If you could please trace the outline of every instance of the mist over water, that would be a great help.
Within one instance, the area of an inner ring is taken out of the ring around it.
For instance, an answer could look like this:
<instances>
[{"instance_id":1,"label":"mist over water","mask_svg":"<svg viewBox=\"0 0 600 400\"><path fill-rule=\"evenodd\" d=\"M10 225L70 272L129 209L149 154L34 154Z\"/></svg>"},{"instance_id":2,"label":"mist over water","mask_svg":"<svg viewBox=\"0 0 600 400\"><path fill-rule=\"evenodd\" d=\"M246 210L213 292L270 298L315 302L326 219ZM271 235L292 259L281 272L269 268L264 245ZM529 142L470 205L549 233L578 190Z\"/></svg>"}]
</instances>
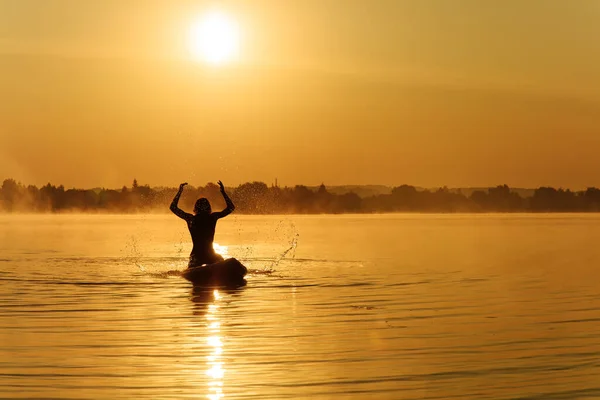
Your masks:
<instances>
[{"instance_id":1,"label":"mist over water","mask_svg":"<svg viewBox=\"0 0 600 400\"><path fill-rule=\"evenodd\" d=\"M600 255L600 215L526 215L235 216L219 221L216 237L217 251L240 260L248 267L247 285L240 288L195 288L178 275L185 268L191 245L185 224L170 215L0 215L0 398L72 398L343 399L445 399L452 398L505 399L558 399L600 397L600 286L596 278Z\"/></svg>"}]
</instances>

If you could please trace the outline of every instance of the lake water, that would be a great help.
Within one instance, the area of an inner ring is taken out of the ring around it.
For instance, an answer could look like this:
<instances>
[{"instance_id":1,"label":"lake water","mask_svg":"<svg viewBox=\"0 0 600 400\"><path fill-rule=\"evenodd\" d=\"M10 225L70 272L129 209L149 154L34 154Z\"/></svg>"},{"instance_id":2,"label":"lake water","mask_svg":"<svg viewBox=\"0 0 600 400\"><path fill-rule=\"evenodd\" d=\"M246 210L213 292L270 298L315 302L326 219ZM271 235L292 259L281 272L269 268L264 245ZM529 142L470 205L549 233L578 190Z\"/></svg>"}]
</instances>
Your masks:
<instances>
[{"instance_id":1,"label":"lake water","mask_svg":"<svg viewBox=\"0 0 600 400\"><path fill-rule=\"evenodd\" d=\"M105 215L0 215L0 398L154 399L158 398L253 399L600 399L600 215L391 215L363 216L232 216L219 222L216 238L219 252L238 258L251 270L245 287L237 289L197 289L172 271L185 269L190 244L185 224L172 215L109 216Z\"/></svg>"}]
</instances>

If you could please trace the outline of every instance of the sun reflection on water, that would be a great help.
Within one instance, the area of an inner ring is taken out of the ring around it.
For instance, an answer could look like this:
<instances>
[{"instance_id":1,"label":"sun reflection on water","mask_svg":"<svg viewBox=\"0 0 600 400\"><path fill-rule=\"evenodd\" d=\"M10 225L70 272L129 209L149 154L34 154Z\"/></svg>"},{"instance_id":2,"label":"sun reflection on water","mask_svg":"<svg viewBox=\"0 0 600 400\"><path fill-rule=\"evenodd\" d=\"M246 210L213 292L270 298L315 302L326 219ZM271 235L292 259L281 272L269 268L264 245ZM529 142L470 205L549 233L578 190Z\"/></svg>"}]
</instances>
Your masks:
<instances>
[{"instance_id":1,"label":"sun reflection on water","mask_svg":"<svg viewBox=\"0 0 600 400\"><path fill-rule=\"evenodd\" d=\"M213 248L215 252L225 258L228 258L229 256L228 250L228 246L224 246L220 245L217 243L213 242Z\"/></svg>"},{"instance_id":2,"label":"sun reflection on water","mask_svg":"<svg viewBox=\"0 0 600 400\"><path fill-rule=\"evenodd\" d=\"M206 397L211 400L218 400L224 398L223 387L223 378L225 373L224 364L222 360L223 346L220 334L219 303L221 296L218 290L213 290L214 303L209 305L206 315L208 323L208 331L210 335L207 338L208 345L212 348L212 352L207 357L207 367L206 374L211 378L208 384L208 393Z\"/></svg>"}]
</instances>

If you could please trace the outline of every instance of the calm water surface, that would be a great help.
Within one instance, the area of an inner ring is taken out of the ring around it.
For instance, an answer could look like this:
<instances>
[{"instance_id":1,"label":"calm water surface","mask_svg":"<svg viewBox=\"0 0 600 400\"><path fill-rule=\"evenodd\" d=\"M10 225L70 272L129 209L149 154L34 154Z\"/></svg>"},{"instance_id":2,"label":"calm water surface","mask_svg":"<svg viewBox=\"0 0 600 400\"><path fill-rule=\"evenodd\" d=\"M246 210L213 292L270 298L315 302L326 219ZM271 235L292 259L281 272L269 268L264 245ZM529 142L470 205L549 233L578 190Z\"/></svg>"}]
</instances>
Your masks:
<instances>
[{"instance_id":1,"label":"calm water surface","mask_svg":"<svg viewBox=\"0 0 600 400\"><path fill-rule=\"evenodd\" d=\"M236 289L197 289L176 274L185 267L190 247L185 224L171 215L110 216L72 215L37 216L0 216L0 398L70 398L343 399L600 399L600 215L504 215L262 216L232 216L219 223L216 240L220 252L240 259L251 270L245 287Z\"/></svg>"}]
</instances>

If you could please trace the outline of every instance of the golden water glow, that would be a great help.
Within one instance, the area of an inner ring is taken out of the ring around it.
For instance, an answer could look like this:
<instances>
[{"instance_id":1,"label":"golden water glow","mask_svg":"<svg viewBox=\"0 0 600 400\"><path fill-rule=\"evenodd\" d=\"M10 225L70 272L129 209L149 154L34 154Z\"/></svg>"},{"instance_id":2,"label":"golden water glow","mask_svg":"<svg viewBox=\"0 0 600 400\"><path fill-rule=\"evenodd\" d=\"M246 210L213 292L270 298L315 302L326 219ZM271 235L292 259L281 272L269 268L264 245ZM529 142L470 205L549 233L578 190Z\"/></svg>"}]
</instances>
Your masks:
<instances>
[{"instance_id":1,"label":"golden water glow","mask_svg":"<svg viewBox=\"0 0 600 400\"><path fill-rule=\"evenodd\" d=\"M209 305L207 310L206 319L208 323L208 331L210 336L207 337L207 343L212 348L212 352L206 357L207 361L207 369L205 372L210 379L208 383L208 392L206 397L211 400L217 400L224 397L223 390L223 380L225 373L225 369L223 368L224 362L222 361L223 345L220 333L219 307L218 302L222 297L217 289L213 290L214 303Z\"/></svg>"},{"instance_id":2,"label":"golden water glow","mask_svg":"<svg viewBox=\"0 0 600 400\"><path fill-rule=\"evenodd\" d=\"M228 15L219 11L211 11L205 15L202 19L194 23L190 29L189 45L192 56L197 60L201 60L214 65L220 65L233 60L237 57L239 50L239 29L237 23Z\"/></svg>"}]
</instances>

